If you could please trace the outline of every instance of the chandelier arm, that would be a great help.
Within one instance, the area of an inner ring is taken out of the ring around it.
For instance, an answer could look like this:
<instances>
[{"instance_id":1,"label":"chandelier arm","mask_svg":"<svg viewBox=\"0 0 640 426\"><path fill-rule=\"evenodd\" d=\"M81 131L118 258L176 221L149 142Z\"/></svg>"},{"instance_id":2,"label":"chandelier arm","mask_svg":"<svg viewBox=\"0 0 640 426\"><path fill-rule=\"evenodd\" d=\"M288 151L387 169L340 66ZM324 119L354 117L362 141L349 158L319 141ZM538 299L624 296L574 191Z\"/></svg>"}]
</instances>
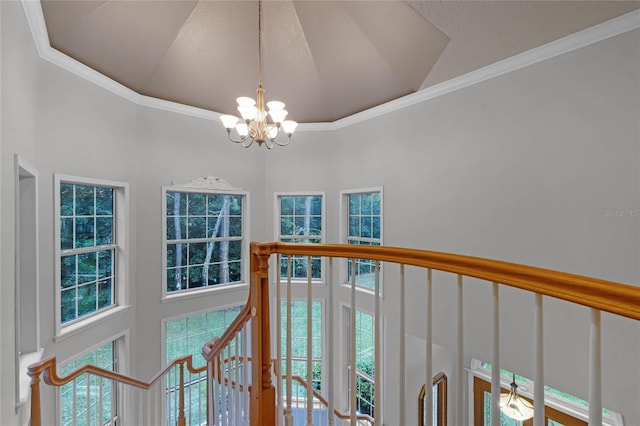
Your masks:
<instances>
[{"instance_id":1,"label":"chandelier arm","mask_svg":"<svg viewBox=\"0 0 640 426\"><path fill-rule=\"evenodd\" d=\"M254 142L254 140L255 139L246 137L242 144L244 146L242 147L249 148ZM246 142L247 140L248 142L248 143Z\"/></svg>"},{"instance_id":2,"label":"chandelier arm","mask_svg":"<svg viewBox=\"0 0 640 426\"><path fill-rule=\"evenodd\" d=\"M285 146L289 145L291 139L290 136L287 136L287 141L285 142L281 142L276 139L277 138L270 139L272 142L279 146Z\"/></svg>"},{"instance_id":3,"label":"chandelier arm","mask_svg":"<svg viewBox=\"0 0 640 426\"><path fill-rule=\"evenodd\" d=\"M227 132L228 138L231 142L236 143L243 143L248 139L248 135L244 137L242 137L238 140L232 138L231 133L232 132L228 130Z\"/></svg>"}]
</instances>

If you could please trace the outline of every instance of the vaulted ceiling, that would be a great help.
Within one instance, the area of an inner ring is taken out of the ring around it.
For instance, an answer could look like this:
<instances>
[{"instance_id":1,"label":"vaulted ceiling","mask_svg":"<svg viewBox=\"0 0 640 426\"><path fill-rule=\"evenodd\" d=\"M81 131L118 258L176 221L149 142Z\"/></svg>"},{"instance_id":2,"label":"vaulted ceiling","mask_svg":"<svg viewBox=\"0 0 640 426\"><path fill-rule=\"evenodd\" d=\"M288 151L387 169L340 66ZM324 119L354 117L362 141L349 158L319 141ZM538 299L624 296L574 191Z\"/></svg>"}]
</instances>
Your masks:
<instances>
[{"instance_id":1,"label":"vaulted ceiling","mask_svg":"<svg viewBox=\"0 0 640 426\"><path fill-rule=\"evenodd\" d=\"M263 79L267 100L277 99L286 103L291 119L301 122L331 122L467 73L606 21L639 8L639 1L285 1L266 0L263 4ZM141 94L218 112L236 114L235 98L240 96L254 97L258 82L258 6L254 1L178 0L42 0L41 4L51 46Z\"/></svg>"}]
</instances>

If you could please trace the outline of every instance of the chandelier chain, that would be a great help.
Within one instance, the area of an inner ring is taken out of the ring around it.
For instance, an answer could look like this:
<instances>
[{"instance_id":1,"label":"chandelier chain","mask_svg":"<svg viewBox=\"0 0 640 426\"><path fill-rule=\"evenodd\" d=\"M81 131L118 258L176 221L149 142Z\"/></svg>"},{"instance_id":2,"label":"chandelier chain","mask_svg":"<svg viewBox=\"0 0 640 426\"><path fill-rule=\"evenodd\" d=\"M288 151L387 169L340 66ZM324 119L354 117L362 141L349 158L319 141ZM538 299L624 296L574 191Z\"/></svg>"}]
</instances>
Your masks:
<instances>
[{"instance_id":1,"label":"chandelier chain","mask_svg":"<svg viewBox=\"0 0 640 426\"><path fill-rule=\"evenodd\" d=\"M261 38L262 32L262 1L260 0L258 2L258 40L258 52L259 62L258 66L259 70L259 84L262 88L262 36Z\"/></svg>"}]
</instances>

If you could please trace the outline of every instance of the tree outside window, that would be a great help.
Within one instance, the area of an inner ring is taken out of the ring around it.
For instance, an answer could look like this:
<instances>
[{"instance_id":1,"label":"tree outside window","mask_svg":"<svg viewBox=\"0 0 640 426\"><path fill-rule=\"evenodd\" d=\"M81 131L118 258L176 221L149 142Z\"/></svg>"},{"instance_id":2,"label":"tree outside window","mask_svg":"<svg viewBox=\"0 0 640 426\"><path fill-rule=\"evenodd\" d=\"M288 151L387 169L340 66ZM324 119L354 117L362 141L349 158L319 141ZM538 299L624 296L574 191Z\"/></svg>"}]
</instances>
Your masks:
<instances>
[{"instance_id":1,"label":"tree outside window","mask_svg":"<svg viewBox=\"0 0 640 426\"><path fill-rule=\"evenodd\" d=\"M243 225L243 213L244 195L236 194L166 191L166 223L165 245L166 251L166 291L170 293L218 285L243 282L243 270L242 266L244 238Z\"/></svg>"},{"instance_id":2,"label":"tree outside window","mask_svg":"<svg viewBox=\"0 0 640 426\"><path fill-rule=\"evenodd\" d=\"M115 274L115 261L117 245L115 227L115 188L65 182L61 182L59 187L60 205L59 215L60 283L60 311L61 325L111 306L115 304L114 282Z\"/></svg>"},{"instance_id":3,"label":"tree outside window","mask_svg":"<svg viewBox=\"0 0 640 426\"><path fill-rule=\"evenodd\" d=\"M322 243L324 234L323 227L324 219L323 194L277 194L277 209L279 214L278 233L277 241L297 243ZM306 280L308 271L308 256L292 256L291 263L291 279L296 280ZM311 279L316 280L322 280L322 261L320 257L311 257ZM280 265L280 278L287 278L287 255L282 255Z\"/></svg>"},{"instance_id":4,"label":"tree outside window","mask_svg":"<svg viewBox=\"0 0 640 426\"><path fill-rule=\"evenodd\" d=\"M370 191L351 191L343 193L346 201L346 244L369 245L379 246L382 242L382 199L381 190L372 190ZM355 266L355 281L356 285L371 289L375 288L375 261L366 259L356 259ZM349 284L353 276L352 263L349 259L346 279Z\"/></svg>"},{"instance_id":5,"label":"tree outside window","mask_svg":"<svg viewBox=\"0 0 640 426\"><path fill-rule=\"evenodd\" d=\"M357 310L356 311L356 321L355 325L356 343L355 347L356 355L356 412L374 417L375 398L375 349L374 316Z\"/></svg>"}]
</instances>

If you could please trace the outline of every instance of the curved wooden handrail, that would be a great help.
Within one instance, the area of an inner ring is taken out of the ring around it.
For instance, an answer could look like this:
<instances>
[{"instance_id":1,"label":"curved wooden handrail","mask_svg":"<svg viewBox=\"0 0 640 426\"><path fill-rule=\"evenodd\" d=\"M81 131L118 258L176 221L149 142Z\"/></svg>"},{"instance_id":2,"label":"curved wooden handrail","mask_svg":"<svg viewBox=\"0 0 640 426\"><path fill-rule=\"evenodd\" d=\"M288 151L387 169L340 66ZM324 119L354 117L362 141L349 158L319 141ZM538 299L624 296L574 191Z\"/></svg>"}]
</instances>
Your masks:
<instances>
[{"instance_id":1,"label":"curved wooden handrail","mask_svg":"<svg viewBox=\"0 0 640 426\"><path fill-rule=\"evenodd\" d=\"M410 265L453 273L498 283L571 302L633 319L640 320L640 287L599 279L524 265L476 257L431 251L383 246L348 245L344 244L313 244L273 242L269 243L253 243L252 248L263 255L276 253L345 258L362 258Z\"/></svg>"},{"instance_id":2,"label":"curved wooden handrail","mask_svg":"<svg viewBox=\"0 0 640 426\"><path fill-rule=\"evenodd\" d=\"M220 337L215 337L209 342L205 343L202 349L202 354L207 362L211 361L215 355L220 353L250 319L251 317L251 309L249 301L251 300L251 292L245 305L238 315L231 324Z\"/></svg>"},{"instance_id":3,"label":"curved wooden handrail","mask_svg":"<svg viewBox=\"0 0 640 426\"><path fill-rule=\"evenodd\" d=\"M368 415L362 414L358 414L355 418L359 421L368 421L372 426L374 423L374 419ZM328 401L321 396L314 388L313 391L313 396L321 402L324 406L328 408ZM351 419L349 415L341 413L336 409L334 409L334 414L342 420L346 420ZM307 382L299 376L291 376L292 380L298 382L306 388Z\"/></svg>"},{"instance_id":4,"label":"curved wooden handrail","mask_svg":"<svg viewBox=\"0 0 640 426\"><path fill-rule=\"evenodd\" d=\"M191 373L200 373L206 371L206 366L197 368L193 367L192 356L188 355L174 360L157 373L147 382L126 376L119 373L91 365L86 365L74 370L64 377L57 374L57 364L55 356L51 356L39 362L32 364L28 367L28 375L32 377L37 377L41 374L45 383L52 386L62 386L72 381L85 373L109 379L139 388L148 390L163 376L174 367L184 363Z\"/></svg>"}]
</instances>

